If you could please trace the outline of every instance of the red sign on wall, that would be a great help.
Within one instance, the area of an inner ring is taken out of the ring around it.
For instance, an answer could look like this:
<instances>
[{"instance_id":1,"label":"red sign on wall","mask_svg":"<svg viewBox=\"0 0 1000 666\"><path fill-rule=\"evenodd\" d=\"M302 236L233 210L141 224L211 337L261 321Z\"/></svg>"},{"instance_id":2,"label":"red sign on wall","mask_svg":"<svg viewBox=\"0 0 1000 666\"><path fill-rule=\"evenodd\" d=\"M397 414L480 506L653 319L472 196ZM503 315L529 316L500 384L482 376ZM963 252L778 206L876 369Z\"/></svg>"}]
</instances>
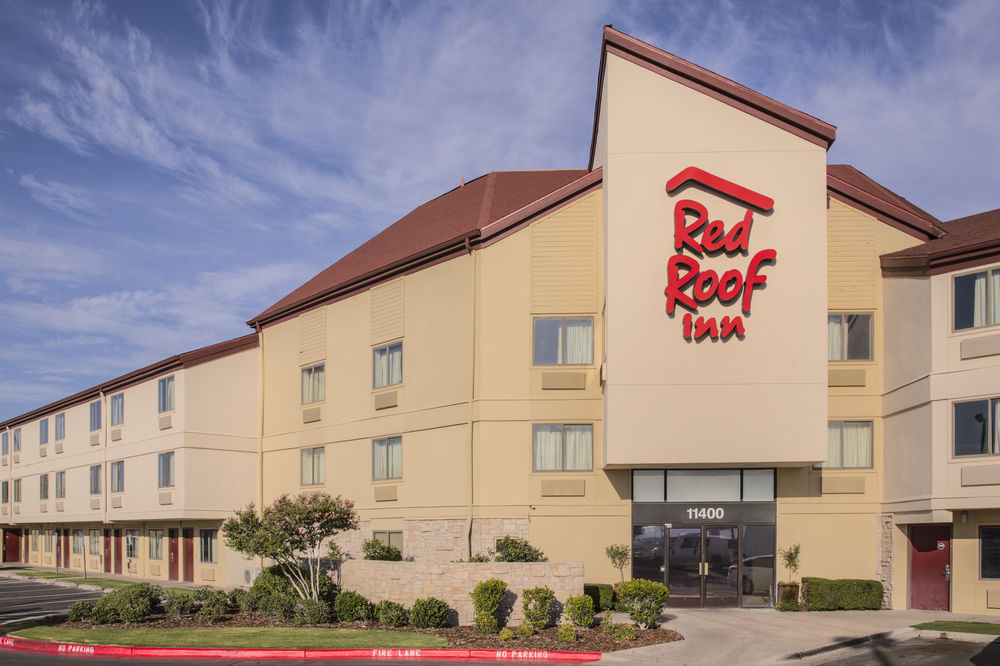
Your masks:
<instances>
[{"instance_id":1,"label":"red sign on wall","mask_svg":"<svg viewBox=\"0 0 1000 666\"><path fill-rule=\"evenodd\" d=\"M740 305L742 313L750 314L754 290L766 284L767 276L761 273L762 269L776 261L775 249L760 249L750 259L746 270L732 269L720 273L711 269L702 269L700 259L724 254L731 257L749 256L751 235L755 210L766 213L772 211L774 203L772 199L695 167L687 167L666 182L666 192L671 195L690 181L746 207L743 218L729 225L721 220L711 220L707 207L695 199L677 199L674 208L674 248L676 252L667 262L666 313L673 315L678 305L689 311L683 315L683 337L690 341L707 337L713 340L728 340L734 335L741 339L745 334L745 325L742 316L706 317L698 315L698 308L717 300L724 305Z\"/></svg>"}]
</instances>

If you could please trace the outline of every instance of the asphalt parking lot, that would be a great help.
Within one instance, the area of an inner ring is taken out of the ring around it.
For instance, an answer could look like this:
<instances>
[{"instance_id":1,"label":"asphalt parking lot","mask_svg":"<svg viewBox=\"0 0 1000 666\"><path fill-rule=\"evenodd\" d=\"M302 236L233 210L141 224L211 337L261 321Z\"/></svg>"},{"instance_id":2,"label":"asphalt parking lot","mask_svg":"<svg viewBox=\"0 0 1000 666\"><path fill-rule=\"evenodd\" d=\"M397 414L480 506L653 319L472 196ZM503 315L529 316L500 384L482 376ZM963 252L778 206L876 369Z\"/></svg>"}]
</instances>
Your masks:
<instances>
[{"instance_id":1,"label":"asphalt parking lot","mask_svg":"<svg viewBox=\"0 0 1000 666\"><path fill-rule=\"evenodd\" d=\"M56 613L64 613L70 604L79 601L94 601L103 595L102 591L88 590L54 584L7 578L0 578L0 625L10 622L38 617Z\"/></svg>"}]
</instances>

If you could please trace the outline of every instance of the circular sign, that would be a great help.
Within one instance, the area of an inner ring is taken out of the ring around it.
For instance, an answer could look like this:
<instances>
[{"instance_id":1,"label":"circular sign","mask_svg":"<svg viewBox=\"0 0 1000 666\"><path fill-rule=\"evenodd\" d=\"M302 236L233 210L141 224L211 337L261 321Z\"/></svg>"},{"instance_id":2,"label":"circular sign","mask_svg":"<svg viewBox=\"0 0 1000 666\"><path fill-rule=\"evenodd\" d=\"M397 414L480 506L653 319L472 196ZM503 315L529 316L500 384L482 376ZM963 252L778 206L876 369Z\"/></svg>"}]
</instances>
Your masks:
<instances>
[{"instance_id":1,"label":"circular sign","mask_svg":"<svg viewBox=\"0 0 1000 666\"><path fill-rule=\"evenodd\" d=\"M938 541L937 544L937 549L940 550L944 550L945 548L945 543L941 541Z\"/></svg>"}]
</instances>

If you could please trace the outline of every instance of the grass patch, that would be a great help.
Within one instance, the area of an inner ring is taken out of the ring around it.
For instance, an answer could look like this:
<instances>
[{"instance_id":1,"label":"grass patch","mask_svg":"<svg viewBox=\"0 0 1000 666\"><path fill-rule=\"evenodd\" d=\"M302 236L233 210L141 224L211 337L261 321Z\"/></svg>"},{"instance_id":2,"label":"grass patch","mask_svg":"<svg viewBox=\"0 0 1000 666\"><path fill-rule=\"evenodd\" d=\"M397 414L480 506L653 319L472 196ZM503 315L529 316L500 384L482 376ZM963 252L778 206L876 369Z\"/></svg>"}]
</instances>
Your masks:
<instances>
[{"instance_id":1,"label":"grass patch","mask_svg":"<svg viewBox=\"0 0 1000 666\"><path fill-rule=\"evenodd\" d=\"M429 648L446 647L446 638L413 632L319 628L228 628L214 627L179 629L131 628L127 629L95 628L80 629L57 626L36 626L12 632L11 635L32 640L68 643L125 646L166 647L255 648L320 649L355 648Z\"/></svg>"},{"instance_id":2,"label":"grass patch","mask_svg":"<svg viewBox=\"0 0 1000 666\"><path fill-rule=\"evenodd\" d=\"M81 584L87 584L111 588L115 588L136 583L142 581L132 581L90 577L84 578L77 575L74 575L66 580L66 581Z\"/></svg>"},{"instance_id":3,"label":"grass patch","mask_svg":"<svg viewBox=\"0 0 1000 666\"><path fill-rule=\"evenodd\" d=\"M912 626L918 629L936 631L947 631L991 635L1000 635L1000 624L995 623L952 621L931 621Z\"/></svg>"},{"instance_id":4,"label":"grass patch","mask_svg":"<svg viewBox=\"0 0 1000 666\"><path fill-rule=\"evenodd\" d=\"M35 578L46 579L67 579L76 577L77 574L47 571L26 571L24 572L17 572L16 575Z\"/></svg>"}]
</instances>

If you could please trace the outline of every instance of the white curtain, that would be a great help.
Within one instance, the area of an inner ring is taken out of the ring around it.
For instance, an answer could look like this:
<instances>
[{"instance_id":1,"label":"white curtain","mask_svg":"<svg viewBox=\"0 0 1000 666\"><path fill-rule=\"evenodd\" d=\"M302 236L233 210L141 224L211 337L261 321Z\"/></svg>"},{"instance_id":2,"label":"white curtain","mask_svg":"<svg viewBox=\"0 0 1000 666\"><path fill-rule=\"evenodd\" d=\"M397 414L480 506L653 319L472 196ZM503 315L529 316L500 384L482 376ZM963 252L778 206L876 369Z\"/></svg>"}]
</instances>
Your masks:
<instances>
[{"instance_id":1,"label":"white curtain","mask_svg":"<svg viewBox=\"0 0 1000 666\"><path fill-rule=\"evenodd\" d=\"M535 425L534 430L534 470L539 471L552 471L561 470L562 427L558 425Z\"/></svg>"},{"instance_id":2,"label":"white curtain","mask_svg":"<svg viewBox=\"0 0 1000 666\"><path fill-rule=\"evenodd\" d=\"M987 325L987 274L984 272L975 276L974 295L974 306L973 325L977 327Z\"/></svg>"},{"instance_id":3,"label":"white curtain","mask_svg":"<svg viewBox=\"0 0 1000 666\"><path fill-rule=\"evenodd\" d=\"M401 342L388 347L389 357L388 369L389 375L389 385L402 383L402 347Z\"/></svg>"},{"instance_id":4,"label":"white curtain","mask_svg":"<svg viewBox=\"0 0 1000 666\"><path fill-rule=\"evenodd\" d=\"M844 336L842 315L828 315L828 360L833 361L843 360L843 342Z\"/></svg>"},{"instance_id":5,"label":"white curtain","mask_svg":"<svg viewBox=\"0 0 1000 666\"><path fill-rule=\"evenodd\" d=\"M312 461L312 449L303 449L300 453L300 485L310 485L314 483L312 475L313 466Z\"/></svg>"},{"instance_id":6,"label":"white curtain","mask_svg":"<svg viewBox=\"0 0 1000 666\"><path fill-rule=\"evenodd\" d=\"M173 410L174 400L174 377L169 377L159 381L159 412L163 412Z\"/></svg>"},{"instance_id":7,"label":"white curtain","mask_svg":"<svg viewBox=\"0 0 1000 666\"><path fill-rule=\"evenodd\" d=\"M564 427L565 456L563 469L569 471L588 471L592 469L593 442L593 427L589 425L568 425Z\"/></svg>"},{"instance_id":8,"label":"white curtain","mask_svg":"<svg viewBox=\"0 0 1000 666\"><path fill-rule=\"evenodd\" d=\"M385 439L373 440L373 478L377 480L389 478L388 473L388 461L386 453L387 443Z\"/></svg>"},{"instance_id":9,"label":"white curtain","mask_svg":"<svg viewBox=\"0 0 1000 666\"><path fill-rule=\"evenodd\" d=\"M319 365L311 368L306 368L302 370L301 381L302 383L301 388L302 404L307 404L324 400L325 396L325 365Z\"/></svg>"},{"instance_id":10,"label":"white curtain","mask_svg":"<svg viewBox=\"0 0 1000 666\"><path fill-rule=\"evenodd\" d=\"M397 384L402 382L402 343L398 343L374 350L373 361L374 388Z\"/></svg>"},{"instance_id":11,"label":"white curtain","mask_svg":"<svg viewBox=\"0 0 1000 666\"><path fill-rule=\"evenodd\" d=\"M867 422L844 422L843 429L843 467L858 468L872 468L872 424Z\"/></svg>"},{"instance_id":12,"label":"white curtain","mask_svg":"<svg viewBox=\"0 0 1000 666\"><path fill-rule=\"evenodd\" d=\"M828 422L828 454L826 462L821 466L826 467L836 468L844 466L841 454L841 434L842 424L839 422Z\"/></svg>"},{"instance_id":13,"label":"white curtain","mask_svg":"<svg viewBox=\"0 0 1000 666\"><path fill-rule=\"evenodd\" d=\"M373 387L377 388L388 385L388 378L389 374L388 365L388 351L385 347L374 350L373 355Z\"/></svg>"},{"instance_id":14,"label":"white curtain","mask_svg":"<svg viewBox=\"0 0 1000 666\"><path fill-rule=\"evenodd\" d=\"M124 394L119 394L111 397L111 425L113 426L123 424L124 398Z\"/></svg>"},{"instance_id":15,"label":"white curtain","mask_svg":"<svg viewBox=\"0 0 1000 666\"><path fill-rule=\"evenodd\" d=\"M989 305L990 316L989 325L1000 323L1000 270L995 270L990 274Z\"/></svg>"},{"instance_id":16,"label":"white curtain","mask_svg":"<svg viewBox=\"0 0 1000 666\"><path fill-rule=\"evenodd\" d=\"M593 360L593 320L589 318L582 319L567 319L565 323L566 328L565 363L570 364L591 364Z\"/></svg>"},{"instance_id":17,"label":"white curtain","mask_svg":"<svg viewBox=\"0 0 1000 666\"><path fill-rule=\"evenodd\" d=\"M387 443L388 449L388 478L401 478L402 474L402 456L401 437L389 438Z\"/></svg>"}]
</instances>

